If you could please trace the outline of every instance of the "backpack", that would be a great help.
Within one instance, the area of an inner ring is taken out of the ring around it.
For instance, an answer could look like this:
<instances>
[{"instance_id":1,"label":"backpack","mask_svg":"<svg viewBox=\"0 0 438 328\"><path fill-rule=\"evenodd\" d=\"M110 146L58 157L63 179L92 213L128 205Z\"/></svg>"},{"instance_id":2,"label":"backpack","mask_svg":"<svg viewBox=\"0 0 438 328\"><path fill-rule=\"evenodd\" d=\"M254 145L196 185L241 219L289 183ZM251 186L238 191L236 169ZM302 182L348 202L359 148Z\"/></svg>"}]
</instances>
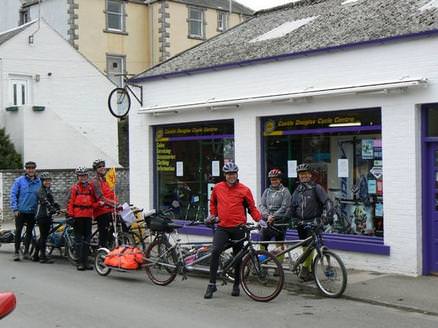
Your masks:
<instances>
[{"instance_id":1,"label":"backpack","mask_svg":"<svg viewBox=\"0 0 438 328\"><path fill-rule=\"evenodd\" d=\"M127 270L134 270L138 269L140 264L144 262L143 258L143 254L141 250L137 247L125 246L121 246L111 251L105 258L104 264L108 266L115 267Z\"/></svg>"}]
</instances>

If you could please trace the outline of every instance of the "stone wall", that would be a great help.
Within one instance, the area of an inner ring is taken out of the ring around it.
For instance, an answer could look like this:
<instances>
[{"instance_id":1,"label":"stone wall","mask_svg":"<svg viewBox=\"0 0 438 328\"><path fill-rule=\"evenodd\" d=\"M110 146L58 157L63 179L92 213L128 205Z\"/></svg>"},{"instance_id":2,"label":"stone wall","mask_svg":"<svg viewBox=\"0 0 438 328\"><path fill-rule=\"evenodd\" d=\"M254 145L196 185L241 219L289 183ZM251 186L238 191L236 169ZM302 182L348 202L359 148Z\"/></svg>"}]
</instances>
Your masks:
<instances>
[{"instance_id":1,"label":"stone wall","mask_svg":"<svg viewBox=\"0 0 438 328\"><path fill-rule=\"evenodd\" d=\"M69 192L70 188L77 180L73 170L53 169L55 170L43 170L50 173L52 177L52 189L55 199L61 206L61 208L65 208L68 200ZM0 170L0 188L1 186L0 195L0 221L2 220L7 221L12 220L12 215L9 204L11 187L15 179L19 176L23 174L23 170ZM129 169L121 168L116 169L117 175L116 193L120 203L129 202ZM91 173L90 178L95 174Z\"/></svg>"}]
</instances>

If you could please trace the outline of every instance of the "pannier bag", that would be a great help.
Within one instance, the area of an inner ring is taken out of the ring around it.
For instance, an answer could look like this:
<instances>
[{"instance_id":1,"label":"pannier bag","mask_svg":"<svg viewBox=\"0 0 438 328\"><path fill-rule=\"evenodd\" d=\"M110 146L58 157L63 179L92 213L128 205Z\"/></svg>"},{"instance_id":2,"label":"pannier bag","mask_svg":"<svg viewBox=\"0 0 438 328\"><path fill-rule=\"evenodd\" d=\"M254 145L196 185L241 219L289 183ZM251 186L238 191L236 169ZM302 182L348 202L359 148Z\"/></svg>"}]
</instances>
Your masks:
<instances>
[{"instance_id":1,"label":"pannier bag","mask_svg":"<svg viewBox=\"0 0 438 328\"><path fill-rule=\"evenodd\" d=\"M143 254L141 250L136 247L125 246L121 246L111 251L105 258L104 264L108 266L122 268L120 269L133 270L138 269L140 264L144 262L143 258Z\"/></svg>"},{"instance_id":2,"label":"pannier bag","mask_svg":"<svg viewBox=\"0 0 438 328\"><path fill-rule=\"evenodd\" d=\"M2 230L4 231L0 231L0 243L10 243L14 242L15 235L13 231L9 230Z\"/></svg>"}]
</instances>

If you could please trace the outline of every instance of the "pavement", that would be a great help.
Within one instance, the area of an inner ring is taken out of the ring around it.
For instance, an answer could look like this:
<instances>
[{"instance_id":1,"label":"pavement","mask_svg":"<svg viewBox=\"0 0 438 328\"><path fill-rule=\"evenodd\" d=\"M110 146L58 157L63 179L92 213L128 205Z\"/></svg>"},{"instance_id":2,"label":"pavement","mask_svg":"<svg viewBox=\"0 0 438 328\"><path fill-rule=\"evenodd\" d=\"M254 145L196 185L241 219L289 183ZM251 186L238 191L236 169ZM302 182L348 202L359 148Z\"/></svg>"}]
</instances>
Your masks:
<instances>
[{"instance_id":1,"label":"pavement","mask_svg":"<svg viewBox=\"0 0 438 328\"><path fill-rule=\"evenodd\" d=\"M343 298L355 301L398 309L404 311L413 312L435 316L438 316L438 277L434 276L420 276L416 277L366 271L348 270L348 283ZM286 288L291 292L298 293L307 293L318 294L317 288L314 282L303 283L292 273L286 271ZM12 229L11 224L2 224L2 229Z\"/></svg>"}]
</instances>

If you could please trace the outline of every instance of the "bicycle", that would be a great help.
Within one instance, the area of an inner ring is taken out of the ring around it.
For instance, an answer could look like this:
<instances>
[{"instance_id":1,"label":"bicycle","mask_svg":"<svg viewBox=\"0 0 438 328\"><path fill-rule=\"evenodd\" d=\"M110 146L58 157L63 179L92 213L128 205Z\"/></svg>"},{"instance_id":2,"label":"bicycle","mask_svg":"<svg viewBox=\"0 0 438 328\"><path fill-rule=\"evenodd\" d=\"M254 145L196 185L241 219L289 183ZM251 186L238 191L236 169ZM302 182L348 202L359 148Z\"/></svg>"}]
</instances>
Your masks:
<instances>
[{"instance_id":1,"label":"bicycle","mask_svg":"<svg viewBox=\"0 0 438 328\"><path fill-rule=\"evenodd\" d=\"M324 245L322 237L323 224L306 223L302 226L307 230L311 232L311 236L303 240L294 241L274 242L278 244L291 245L282 250L276 249L274 256L279 257L287 253L289 263L288 267L283 267L283 269L293 272L298 276L303 264L308 257L316 250L316 255L313 260L312 265L313 278L320 292L327 297L336 298L341 296L345 291L347 284L347 272L344 264L340 257ZM304 247L304 251L299 256L291 251ZM272 229L279 231L274 227L284 226L288 224L277 224L268 226ZM261 244L268 244L271 242L258 242Z\"/></svg>"},{"instance_id":2,"label":"bicycle","mask_svg":"<svg viewBox=\"0 0 438 328\"><path fill-rule=\"evenodd\" d=\"M130 88L129 83L127 78L128 74L116 74L116 76L123 76L123 83L124 87L117 87L110 92L108 99L108 106L111 114L117 118L124 118L129 112L131 105L131 99L129 94L130 92L142 107L143 104L143 87L139 85L131 84L132 86L140 89L140 97L137 96L134 91Z\"/></svg>"},{"instance_id":3,"label":"bicycle","mask_svg":"<svg viewBox=\"0 0 438 328\"><path fill-rule=\"evenodd\" d=\"M61 256L65 256L72 264L76 264L78 258L76 254L74 234L73 225L74 219L68 219L66 218L58 221L54 220L48 236L46 245L47 249L47 255L51 256L54 250L57 249L59 250Z\"/></svg>"},{"instance_id":4,"label":"bicycle","mask_svg":"<svg viewBox=\"0 0 438 328\"><path fill-rule=\"evenodd\" d=\"M255 249L251 239L251 232L260 229L251 224L239 226L244 230L245 235L242 239L230 241L227 248L229 248L238 243L245 242L243 247L236 255L219 265L218 275L226 285L227 275L232 275L234 266L237 261L242 261L240 273L236 273L241 275L241 284L242 288L247 295L254 300L266 302L274 299L282 290L284 283L284 273L281 265L277 258L269 252ZM146 251L145 255L146 261L145 269L148 276L152 282L158 285L163 286L170 284L176 277L178 273L183 276L183 280L187 279L187 272L194 272L194 265L206 258L204 257L187 262L187 255L184 256L179 239L174 240L174 244L172 246L167 235L182 227L171 222L163 222L158 222L154 225L150 222L151 229L156 231L156 236ZM212 256L210 251L208 256Z\"/></svg>"}]
</instances>

